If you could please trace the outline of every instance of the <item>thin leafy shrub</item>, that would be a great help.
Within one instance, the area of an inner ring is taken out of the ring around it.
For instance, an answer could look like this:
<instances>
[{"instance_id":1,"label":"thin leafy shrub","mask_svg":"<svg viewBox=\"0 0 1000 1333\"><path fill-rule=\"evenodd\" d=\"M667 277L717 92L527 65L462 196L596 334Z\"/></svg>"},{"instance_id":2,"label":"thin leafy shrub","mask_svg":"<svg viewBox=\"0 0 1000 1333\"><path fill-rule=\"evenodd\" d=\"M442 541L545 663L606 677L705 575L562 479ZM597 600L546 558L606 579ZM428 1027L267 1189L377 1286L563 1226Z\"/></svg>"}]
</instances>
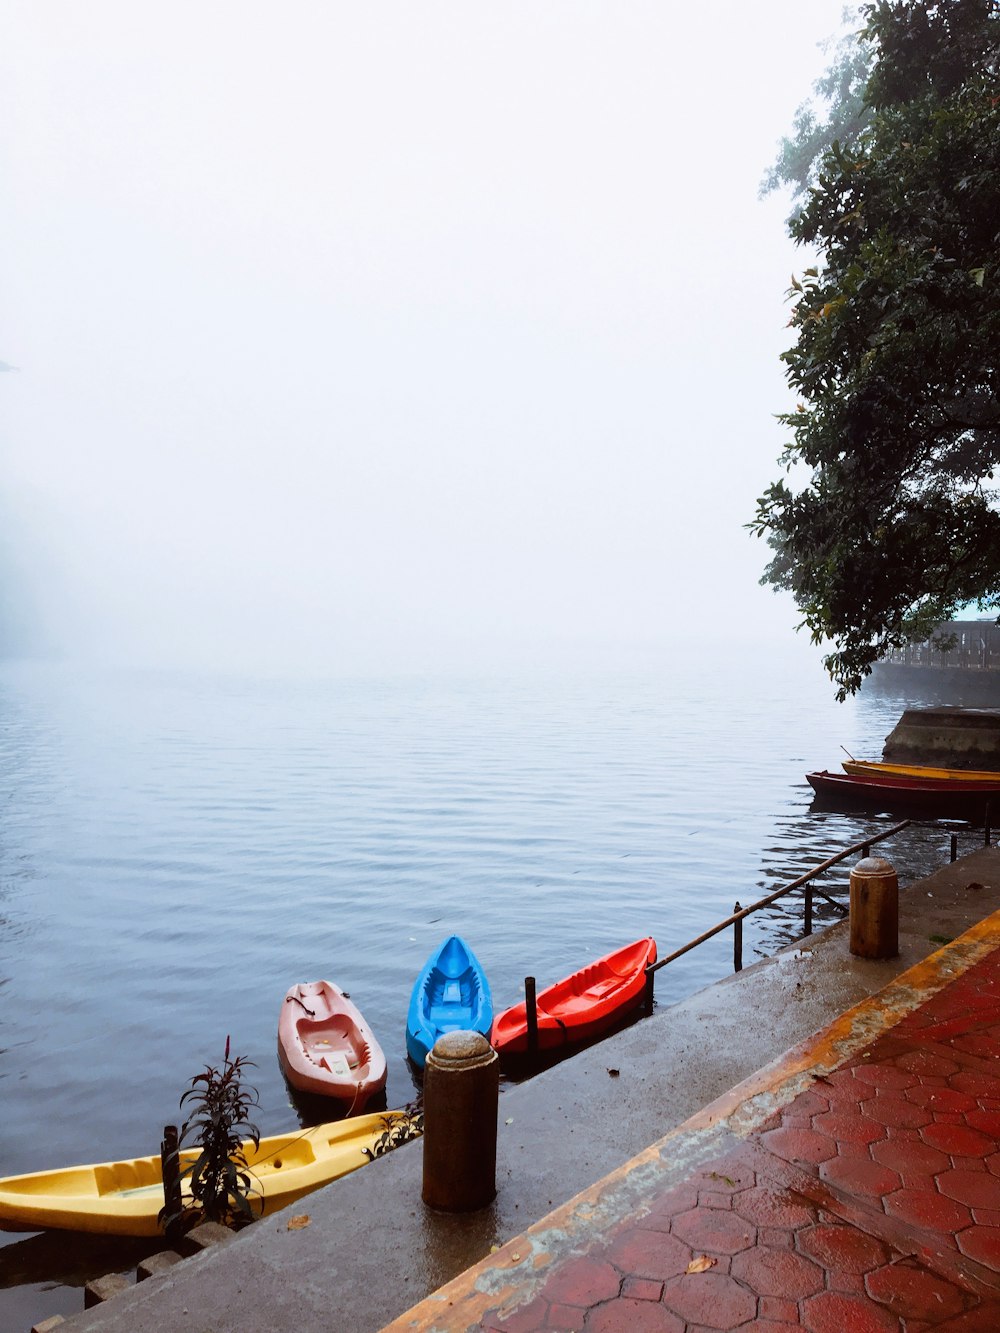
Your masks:
<instances>
[{"instance_id":1,"label":"thin leafy shrub","mask_svg":"<svg viewBox=\"0 0 1000 1333\"><path fill-rule=\"evenodd\" d=\"M244 1152L245 1140L259 1146L260 1130L248 1117L259 1102L259 1092L245 1081L247 1069L256 1066L243 1056L230 1057L230 1040L227 1036L224 1058L220 1067L206 1065L205 1071L189 1080L191 1085L180 1098L181 1108L188 1104L189 1114L180 1132L180 1144L188 1143L199 1149L197 1157L181 1171L181 1179L188 1178L191 1200L179 1216L166 1216L166 1208L161 1214L161 1222L168 1227L186 1229L202 1220L214 1221L226 1226L237 1227L254 1220L252 1198L260 1193L255 1189Z\"/></svg>"},{"instance_id":2,"label":"thin leafy shrub","mask_svg":"<svg viewBox=\"0 0 1000 1333\"><path fill-rule=\"evenodd\" d=\"M372 1147L362 1149L363 1154L370 1160L383 1155L406 1142L422 1136L424 1127L424 1115L422 1102L418 1100L399 1111L389 1113L381 1118L385 1128Z\"/></svg>"}]
</instances>

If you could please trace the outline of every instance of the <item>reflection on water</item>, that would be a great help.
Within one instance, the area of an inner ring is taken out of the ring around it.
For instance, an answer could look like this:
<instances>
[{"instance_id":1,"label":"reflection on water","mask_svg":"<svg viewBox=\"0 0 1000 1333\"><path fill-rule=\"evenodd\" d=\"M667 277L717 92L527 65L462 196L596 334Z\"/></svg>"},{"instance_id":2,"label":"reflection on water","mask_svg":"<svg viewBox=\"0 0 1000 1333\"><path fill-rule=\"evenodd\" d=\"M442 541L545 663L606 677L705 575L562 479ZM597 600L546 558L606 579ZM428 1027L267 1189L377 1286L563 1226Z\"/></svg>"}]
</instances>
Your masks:
<instances>
[{"instance_id":1,"label":"reflection on water","mask_svg":"<svg viewBox=\"0 0 1000 1333\"><path fill-rule=\"evenodd\" d=\"M50 1232L23 1237L10 1237L0 1252L0 1288L4 1289L33 1284L48 1284L80 1288L97 1276L135 1266L162 1247L159 1241ZM37 1310L23 1327L29 1327L38 1318Z\"/></svg>"},{"instance_id":2,"label":"reflection on water","mask_svg":"<svg viewBox=\"0 0 1000 1333\"><path fill-rule=\"evenodd\" d=\"M890 821L813 811L805 771L839 764L841 744L859 756L876 756L903 706L920 698L880 687L840 707L821 671L740 663L736 669L484 679L300 680L82 673L11 665L0 670L0 976L4 998L0 1069L4 1108L0 1174L154 1152L190 1078L222 1057L225 1041L254 1061L261 1131L275 1134L331 1113L291 1098L276 1059L277 1011L291 983L328 978L348 989L379 1037L389 1061L388 1105L411 1102L417 1087L405 1056L404 1027L410 985L430 951L453 930L466 936L487 970L498 1008L517 1001L528 973L543 986L628 940L653 933L662 956L726 916ZM49 1251L12 1236L0 1250L9 1279L0 1299L0 1328L79 1308L79 1293L63 1285L42 1295L41 1277L18 1257ZM666 1005L732 969L732 937L728 932L658 974L657 1004ZM791 897L746 922L746 961L798 936L802 901ZM904 882L947 858L947 836L914 827L890 852ZM845 864L823 877L822 888L842 892L850 869ZM817 926L835 913L816 898ZM52 1284L74 1281L53 1267Z\"/></svg>"}]
</instances>

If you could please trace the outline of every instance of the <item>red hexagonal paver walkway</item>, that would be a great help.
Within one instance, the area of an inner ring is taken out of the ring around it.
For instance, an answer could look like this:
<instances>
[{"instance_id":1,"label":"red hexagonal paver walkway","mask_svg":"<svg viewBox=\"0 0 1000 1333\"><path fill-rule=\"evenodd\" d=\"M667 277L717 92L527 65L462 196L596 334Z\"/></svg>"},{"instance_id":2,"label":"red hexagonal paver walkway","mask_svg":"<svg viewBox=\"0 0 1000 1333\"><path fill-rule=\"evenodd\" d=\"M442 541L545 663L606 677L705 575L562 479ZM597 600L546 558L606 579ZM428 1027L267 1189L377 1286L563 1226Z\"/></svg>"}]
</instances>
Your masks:
<instances>
[{"instance_id":1,"label":"red hexagonal paver walkway","mask_svg":"<svg viewBox=\"0 0 1000 1333\"><path fill-rule=\"evenodd\" d=\"M607 1233L596 1230L586 1251L555 1264L528 1305L500 1306L480 1320L480 1327L511 1333L668 1333L722 1331L849 1333L998 1333L1000 1317L1000 950L992 953L776 1114L750 1137Z\"/></svg>"}]
</instances>

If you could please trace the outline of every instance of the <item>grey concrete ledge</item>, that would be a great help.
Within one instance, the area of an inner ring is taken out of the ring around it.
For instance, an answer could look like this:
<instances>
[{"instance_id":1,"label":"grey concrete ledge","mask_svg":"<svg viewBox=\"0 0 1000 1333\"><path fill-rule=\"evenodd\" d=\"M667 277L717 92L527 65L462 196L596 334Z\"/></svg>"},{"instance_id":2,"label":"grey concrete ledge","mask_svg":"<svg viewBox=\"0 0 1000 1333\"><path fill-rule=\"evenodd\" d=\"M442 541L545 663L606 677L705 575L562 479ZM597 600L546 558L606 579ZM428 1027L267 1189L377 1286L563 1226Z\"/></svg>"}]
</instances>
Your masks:
<instances>
[{"instance_id":1,"label":"grey concrete ledge","mask_svg":"<svg viewBox=\"0 0 1000 1333\"><path fill-rule=\"evenodd\" d=\"M74 1333L279 1333L283 1330L322 1330L326 1333L374 1333L445 1282L682 1123L702 1107L922 959L1000 907L1000 849L983 848L900 891L900 955L893 960L873 962L850 957L846 921L708 987L503 1094L500 1105L497 1198L489 1208L468 1217L433 1213L420 1202L422 1157L419 1143L409 1144L237 1235L231 1243L211 1250L116 1298L112 1304L73 1317ZM289 1232L288 1217L306 1212L311 1225Z\"/></svg>"}]
</instances>

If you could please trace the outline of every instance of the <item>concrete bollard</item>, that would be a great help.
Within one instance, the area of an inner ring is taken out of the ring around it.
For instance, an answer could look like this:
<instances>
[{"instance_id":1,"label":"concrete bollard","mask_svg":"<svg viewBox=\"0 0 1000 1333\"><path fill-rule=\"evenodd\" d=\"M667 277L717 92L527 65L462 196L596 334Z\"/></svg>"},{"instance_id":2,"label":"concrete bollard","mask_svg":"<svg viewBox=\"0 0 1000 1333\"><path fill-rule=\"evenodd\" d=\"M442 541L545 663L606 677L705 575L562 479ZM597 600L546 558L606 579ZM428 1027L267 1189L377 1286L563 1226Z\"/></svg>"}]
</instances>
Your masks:
<instances>
[{"instance_id":1,"label":"concrete bollard","mask_svg":"<svg viewBox=\"0 0 1000 1333\"><path fill-rule=\"evenodd\" d=\"M886 959L898 956L898 882L896 872L888 861L879 857L867 857L857 863L850 875L850 952L856 956L872 959Z\"/></svg>"},{"instance_id":2,"label":"concrete bollard","mask_svg":"<svg viewBox=\"0 0 1000 1333\"><path fill-rule=\"evenodd\" d=\"M423 1202L434 1208L452 1212L470 1212L485 1207L496 1195L496 1156L499 1077L499 1058L483 1035L473 1032L450 1032L439 1038L426 1060L424 1077Z\"/></svg>"}]
</instances>

